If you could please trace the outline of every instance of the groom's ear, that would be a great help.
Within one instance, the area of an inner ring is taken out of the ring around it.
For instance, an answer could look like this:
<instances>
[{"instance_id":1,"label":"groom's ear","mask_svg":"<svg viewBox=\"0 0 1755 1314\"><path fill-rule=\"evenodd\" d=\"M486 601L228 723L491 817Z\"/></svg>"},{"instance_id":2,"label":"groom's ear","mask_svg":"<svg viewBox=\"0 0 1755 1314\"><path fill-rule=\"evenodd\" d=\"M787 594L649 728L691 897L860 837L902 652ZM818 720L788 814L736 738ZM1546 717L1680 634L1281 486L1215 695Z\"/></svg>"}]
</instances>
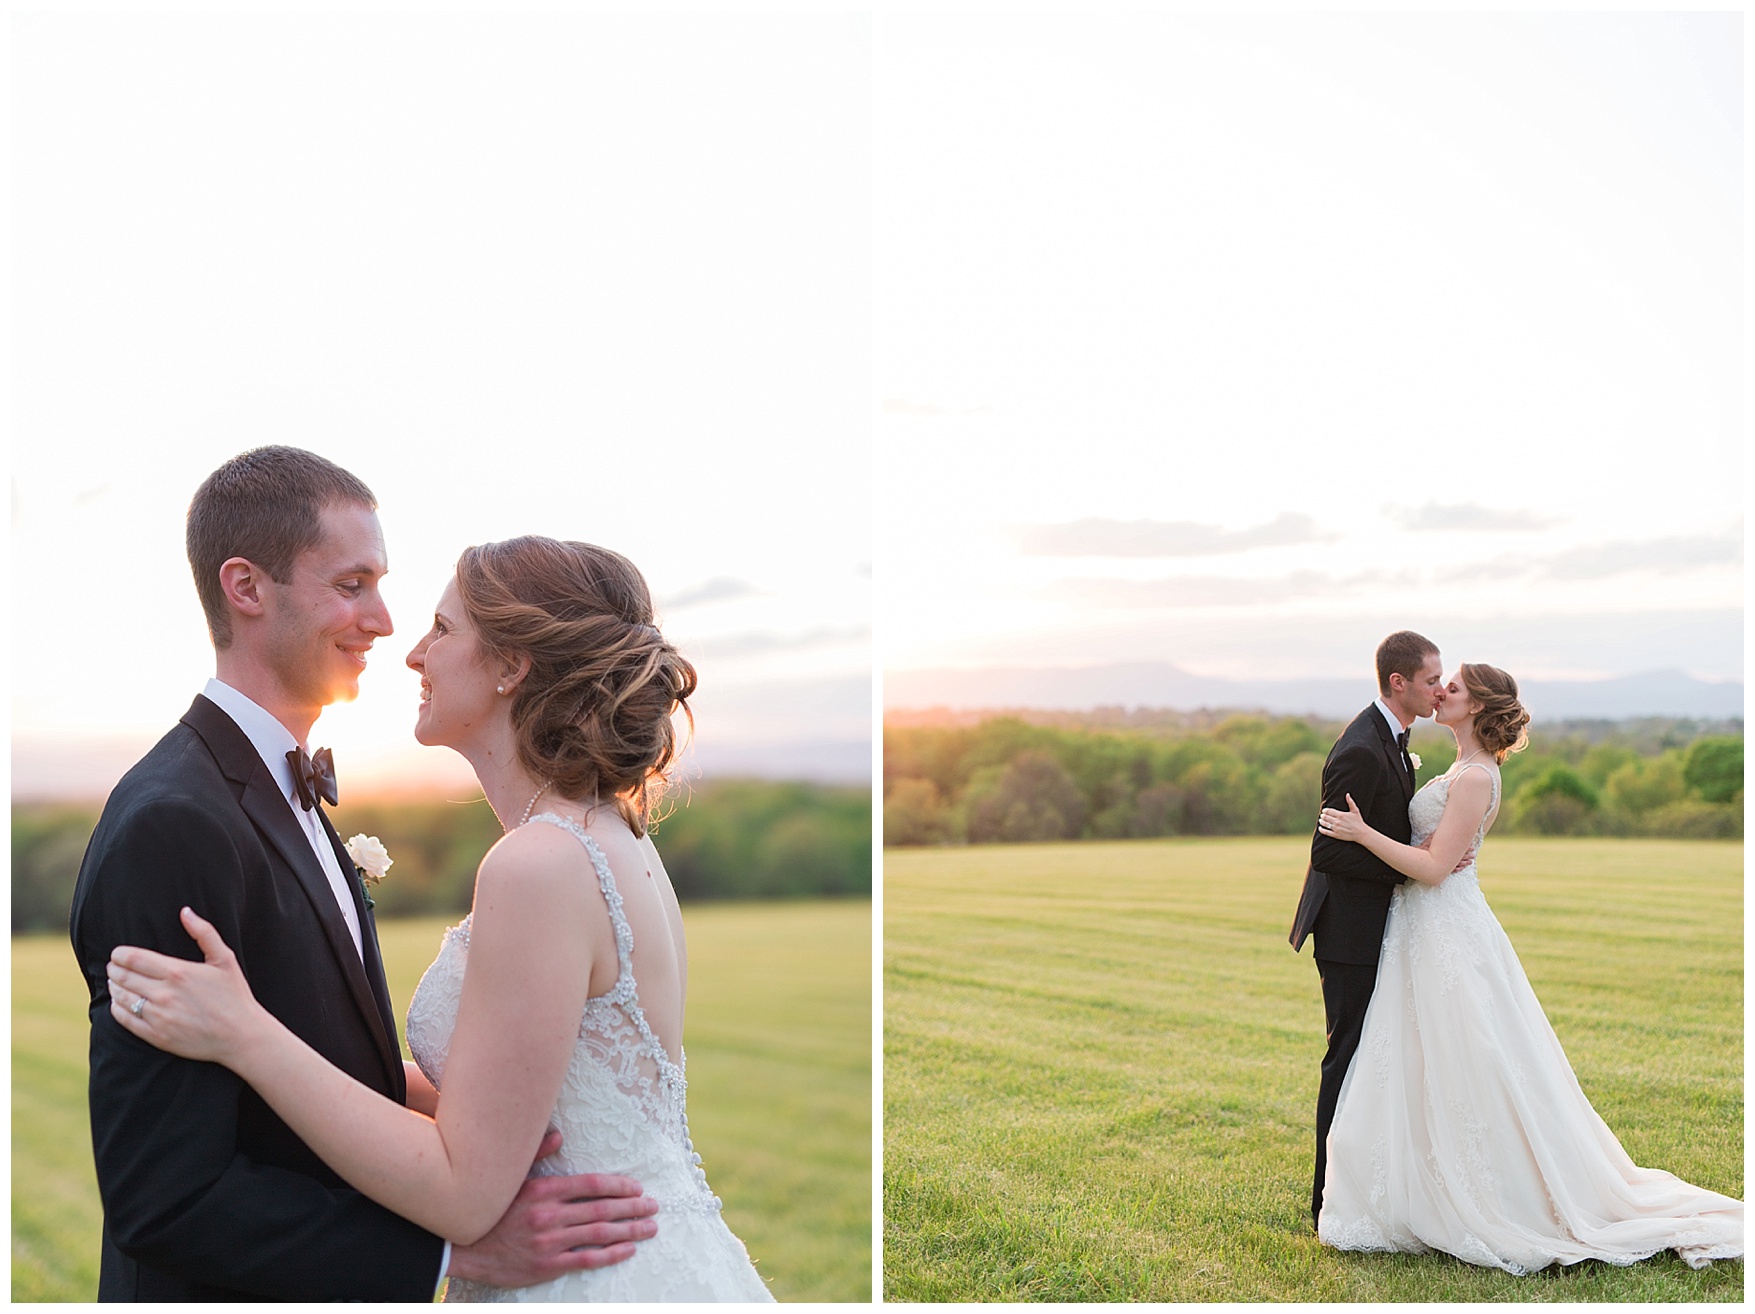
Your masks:
<instances>
[{"instance_id":1,"label":"groom's ear","mask_svg":"<svg viewBox=\"0 0 1755 1314\"><path fill-rule=\"evenodd\" d=\"M233 557L222 563L219 572L221 589L229 605L243 615L260 616L265 612L262 596L262 583L265 573L253 563L242 557Z\"/></svg>"}]
</instances>

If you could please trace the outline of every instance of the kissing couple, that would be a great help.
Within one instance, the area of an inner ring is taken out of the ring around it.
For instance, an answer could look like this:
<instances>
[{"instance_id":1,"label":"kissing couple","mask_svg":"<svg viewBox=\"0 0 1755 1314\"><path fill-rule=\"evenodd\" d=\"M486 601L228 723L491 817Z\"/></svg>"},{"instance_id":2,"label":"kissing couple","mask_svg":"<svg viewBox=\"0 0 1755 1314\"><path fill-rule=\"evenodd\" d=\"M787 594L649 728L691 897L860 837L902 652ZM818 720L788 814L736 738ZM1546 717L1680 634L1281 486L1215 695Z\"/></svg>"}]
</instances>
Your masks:
<instances>
[{"instance_id":1,"label":"kissing couple","mask_svg":"<svg viewBox=\"0 0 1755 1314\"><path fill-rule=\"evenodd\" d=\"M1312 936L1328 1025L1317 1107L1312 1214L1321 1242L1345 1251L1444 1252L1472 1264L1523 1275L1592 1258L1623 1266L1672 1249L1692 1268L1743 1255L1743 1203L1635 1164L1586 1098L1509 941L1481 893L1475 861L1501 805L1500 763L1527 744L1528 716L1512 676L1491 666L1464 663L1446 680L1436 645L1403 630L1386 638L1375 653L1380 697L1351 723L1331 749L1322 772L1322 809L1290 938L1295 952ZM1455 736L1453 767L1417 790L1408 739L1413 720L1429 715Z\"/></svg>"},{"instance_id":2,"label":"kissing couple","mask_svg":"<svg viewBox=\"0 0 1755 1314\"><path fill-rule=\"evenodd\" d=\"M393 631L378 585L388 566L373 493L352 474L305 450L265 446L229 460L199 487L187 513L187 549L216 653L216 673L186 714L111 792L78 874L70 934L90 991L90 1120L104 1218L99 1300L429 1300L448 1275L447 1300L771 1300L741 1244L725 1225L687 1134L681 1040L687 962L677 898L646 830L676 748L671 716L696 690L695 670L657 631L648 586L625 557L591 545L529 536L465 549L408 664L422 675L415 739L462 753L507 833L481 861L471 915L449 933L410 1004L408 1038L416 1064L402 1062L364 878L322 809L339 798L327 752L310 753L307 737L324 706L356 696L368 650Z\"/></svg>"}]
</instances>

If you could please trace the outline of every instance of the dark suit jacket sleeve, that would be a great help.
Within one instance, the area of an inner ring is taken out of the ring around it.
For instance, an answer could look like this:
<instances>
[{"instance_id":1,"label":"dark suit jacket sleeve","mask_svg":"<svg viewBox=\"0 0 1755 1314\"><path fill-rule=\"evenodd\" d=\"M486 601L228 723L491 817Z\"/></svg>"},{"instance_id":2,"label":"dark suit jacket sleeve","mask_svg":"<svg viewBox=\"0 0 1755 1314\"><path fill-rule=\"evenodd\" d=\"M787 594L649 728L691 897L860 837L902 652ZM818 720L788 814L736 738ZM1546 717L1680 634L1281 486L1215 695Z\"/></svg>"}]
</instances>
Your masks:
<instances>
[{"instance_id":1,"label":"dark suit jacket sleeve","mask_svg":"<svg viewBox=\"0 0 1755 1314\"><path fill-rule=\"evenodd\" d=\"M123 1253L149 1266L196 1281L286 1299L432 1300L443 1242L344 1186L331 1187L307 1175L246 1159L235 1148L241 1080L222 1066L176 1058L131 1035L111 1018L103 966L113 945L128 943L195 960L201 955L177 919L184 903L214 923L229 945L239 946L244 913L234 835L197 805L159 802L126 817L100 859L77 931L81 962L93 987L90 1092L95 1162L110 1236Z\"/></svg>"},{"instance_id":2,"label":"dark suit jacket sleeve","mask_svg":"<svg viewBox=\"0 0 1755 1314\"><path fill-rule=\"evenodd\" d=\"M1401 793L1387 776L1382 754L1374 747L1362 742L1339 747L1327 764L1323 775L1323 806L1346 812L1349 793L1369 823L1385 806L1405 807ZM1312 841L1311 865L1322 872L1398 885L1406 878L1360 844L1317 834ZM1393 798L1379 798L1384 791L1393 792Z\"/></svg>"}]
</instances>

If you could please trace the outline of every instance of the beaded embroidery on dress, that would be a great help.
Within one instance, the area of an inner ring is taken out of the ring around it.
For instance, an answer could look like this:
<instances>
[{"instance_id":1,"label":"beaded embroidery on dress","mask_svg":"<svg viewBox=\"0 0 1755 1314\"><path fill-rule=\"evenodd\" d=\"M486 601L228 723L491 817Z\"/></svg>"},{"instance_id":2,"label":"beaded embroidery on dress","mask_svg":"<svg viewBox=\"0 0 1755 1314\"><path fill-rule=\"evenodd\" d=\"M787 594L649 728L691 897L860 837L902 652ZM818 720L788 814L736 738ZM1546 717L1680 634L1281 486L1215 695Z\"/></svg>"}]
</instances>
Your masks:
<instances>
[{"instance_id":1,"label":"beaded embroidery on dress","mask_svg":"<svg viewBox=\"0 0 1755 1314\"><path fill-rule=\"evenodd\" d=\"M633 972L633 936L604 852L577 822L546 812L530 820L558 825L581 840L591 859L612 920L619 962L618 978L611 990L586 1002L575 1051L550 1121L564 1136L560 1153L538 1165L540 1174L609 1173L633 1176L660 1205L657 1236L640 1243L633 1258L601 1269L572 1273L534 1287L504 1289L451 1280L445 1301L773 1301L744 1248L720 1217L720 1201L712 1194L689 1136L686 1118L684 1063L673 1063L644 1017ZM409 1007L407 1035L411 1052L424 1073L440 1091L466 967L470 918L447 932L439 954L422 978Z\"/></svg>"},{"instance_id":2,"label":"beaded embroidery on dress","mask_svg":"<svg viewBox=\"0 0 1755 1314\"><path fill-rule=\"evenodd\" d=\"M1360 1047L1343 1083L1331 1131L1319 1238L1346 1251L1446 1252L1469 1263L1521 1274L1592 1258L1625 1266L1672 1248L1692 1267L1743 1255L1743 1203L1634 1164L1584 1094L1508 939L1482 895L1474 863L1488 824L1485 818L1459 868L1435 887L1410 880L1394 889L1374 993L1363 1026ZM1409 805L1415 846L1432 835L1444 810L1450 779L1442 776L1422 788Z\"/></svg>"}]
</instances>

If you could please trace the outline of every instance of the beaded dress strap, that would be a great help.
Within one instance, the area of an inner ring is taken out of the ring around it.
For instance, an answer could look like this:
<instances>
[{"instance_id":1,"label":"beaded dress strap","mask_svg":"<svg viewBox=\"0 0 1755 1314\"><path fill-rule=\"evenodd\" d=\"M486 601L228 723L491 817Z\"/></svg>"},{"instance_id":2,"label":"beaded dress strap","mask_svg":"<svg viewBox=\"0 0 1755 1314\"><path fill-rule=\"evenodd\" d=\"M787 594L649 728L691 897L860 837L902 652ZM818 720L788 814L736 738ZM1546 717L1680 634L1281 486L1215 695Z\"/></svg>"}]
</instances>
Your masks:
<instances>
[{"instance_id":1,"label":"beaded dress strap","mask_svg":"<svg viewBox=\"0 0 1755 1314\"><path fill-rule=\"evenodd\" d=\"M1459 777L1465 771L1472 768L1477 768L1487 772L1490 783L1490 800L1488 812L1492 812L1497 803L1499 784L1498 776L1483 762L1468 762L1458 769L1452 779Z\"/></svg>"},{"instance_id":2,"label":"beaded dress strap","mask_svg":"<svg viewBox=\"0 0 1755 1314\"><path fill-rule=\"evenodd\" d=\"M531 817L529 822L546 821L568 831L582 842L592 861L611 918L617 946L619 971L617 982L608 994L589 998L587 1006L606 1000L616 1003L635 1026L659 1074L661 1085L668 1085L674 1104L683 1149L704 1208L717 1213L723 1202L709 1188L702 1165L702 1156L695 1150L686 1117L686 1078L684 1066L675 1063L650 1027L637 996L632 968L633 936L611 868L602 849L577 821L550 812Z\"/></svg>"},{"instance_id":3,"label":"beaded dress strap","mask_svg":"<svg viewBox=\"0 0 1755 1314\"><path fill-rule=\"evenodd\" d=\"M582 842L590 857L612 921L618 956L618 979L610 991L593 1000L609 999L620 1005L636 1027L653 1059L667 1078L681 1086L683 1082L683 1071L675 1064L651 1028L639 1003L632 969L633 935L624 910L623 901L606 856L598 844L577 821L551 813L544 813L530 818L531 822L545 821L567 830Z\"/></svg>"}]
</instances>

